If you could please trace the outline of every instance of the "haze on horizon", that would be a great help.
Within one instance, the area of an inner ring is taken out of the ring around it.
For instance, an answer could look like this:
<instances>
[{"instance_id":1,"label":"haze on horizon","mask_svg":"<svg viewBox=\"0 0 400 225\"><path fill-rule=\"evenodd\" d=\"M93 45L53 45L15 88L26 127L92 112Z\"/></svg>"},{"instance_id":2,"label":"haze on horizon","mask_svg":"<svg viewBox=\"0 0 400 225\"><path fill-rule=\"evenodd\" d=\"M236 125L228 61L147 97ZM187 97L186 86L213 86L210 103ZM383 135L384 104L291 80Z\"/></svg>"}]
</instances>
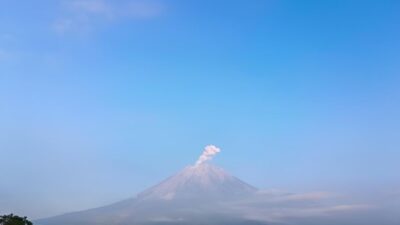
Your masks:
<instances>
[{"instance_id":1,"label":"haze on horizon","mask_svg":"<svg viewBox=\"0 0 400 225\"><path fill-rule=\"evenodd\" d=\"M261 190L282 190L295 193L329 193L379 205L389 199L397 202L400 197L400 166L400 74L400 3L396 1L284 1L272 0L238 1L94 0L16 1L6 0L0 2L0 215L11 212L35 219L106 205L131 197L195 162L205 144L214 144L223 150L223 157L216 157L212 162ZM397 210L400 206L394 202L390 210Z\"/></svg>"}]
</instances>

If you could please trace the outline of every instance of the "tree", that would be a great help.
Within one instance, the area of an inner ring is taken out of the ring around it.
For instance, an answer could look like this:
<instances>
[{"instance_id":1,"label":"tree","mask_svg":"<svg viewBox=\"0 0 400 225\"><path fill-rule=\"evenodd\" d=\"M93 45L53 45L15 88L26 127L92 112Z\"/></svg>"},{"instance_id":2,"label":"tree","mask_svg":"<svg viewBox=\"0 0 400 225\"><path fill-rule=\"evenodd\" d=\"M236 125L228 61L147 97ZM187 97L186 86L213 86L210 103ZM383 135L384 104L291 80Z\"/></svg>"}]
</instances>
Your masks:
<instances>
[{"instance_id":1,"label":"tree","mask_svg":"<svg viewBox=\"0 0 400 225\"><path fill-rule=\"evenodd\" d=\"M0 216L0 225L34 225L28 219L27 221L27 217L21 217L11 214L7 215Z\"/></svg>"}]
</instances>

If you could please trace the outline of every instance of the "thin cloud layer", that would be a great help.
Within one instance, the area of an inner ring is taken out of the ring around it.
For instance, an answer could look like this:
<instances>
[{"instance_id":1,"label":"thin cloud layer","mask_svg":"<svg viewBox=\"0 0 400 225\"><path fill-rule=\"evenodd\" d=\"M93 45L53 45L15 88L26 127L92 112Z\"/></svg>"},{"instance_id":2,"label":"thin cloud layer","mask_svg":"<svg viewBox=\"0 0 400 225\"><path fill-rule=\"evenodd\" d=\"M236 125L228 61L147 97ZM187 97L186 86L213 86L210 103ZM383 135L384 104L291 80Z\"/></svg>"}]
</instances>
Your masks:
<instances>
[{"instance_id":1,"label":"thin cloud layer","mask_svg":"<svg viewBox=\"0 0 400 225\"><path fill-rule=\"evenodd\" d=\"M86 13L104 14L108 14L111 10L112 9L110 5L104 1L100 0L76 0L71 2L67 5L70 9L71 9L77 12Z\"/></svg>"},{"instance_id":2,"label":"thin cloud layer","mask_svg":"<svg viewBox=\"0 0 400 225\"><path fill-rule=\"evenodd\" d=\"M376 208L373 204L353 203L355 204L348 203L350 199L345 199L337 198L338 195L327 192L316 192L296 194L274 191L260 191L255 197L235 202L226 203L225 207L230 209L247 219L257 221L269 223L289 223L296 222L296 224L300 224L307 223L304 221L325 221L320 224L324 224L331 219L340 220L344 217L343 221L346 225L350 221L358 219L359 214L366 214ZM351 217L355 215L352 220L347 217Z\"/></svg>"},{"instance_id":3,"label":"thin cloud layer","mask_svg":"<svg viewBox=\"0 0 400 225\"><path fill-rule=\"evenodd\" d=\"M117 1L119 2L108 0L74 0L65 2L60 5L61 9L61 16L55 19L52 26L55 31L60 34L66 33L72 31L92 30L93 28L105 23L110 23L122 20L147 20L156 18L162 15L165 10L165 5L158 1L133 0Z\"/></svg>"}]
</instances>

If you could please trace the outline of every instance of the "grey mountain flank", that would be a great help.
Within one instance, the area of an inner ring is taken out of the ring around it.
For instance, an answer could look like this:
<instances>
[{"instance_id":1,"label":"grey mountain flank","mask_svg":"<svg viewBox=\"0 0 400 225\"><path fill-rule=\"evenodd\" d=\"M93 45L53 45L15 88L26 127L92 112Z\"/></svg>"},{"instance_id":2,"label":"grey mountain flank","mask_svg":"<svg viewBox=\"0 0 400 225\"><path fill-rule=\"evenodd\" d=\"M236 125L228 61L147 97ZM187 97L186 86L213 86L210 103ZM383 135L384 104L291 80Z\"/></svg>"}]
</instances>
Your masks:
<instances>
[{"instance_id":1,"label":"grey mountain flank","mask_svg":"<svg viewBox=\"0 0 400 225\"><path fill-rule=\"evenodd\" d=\"M339 204L329 193L321 192L302 194L295 194L274 190L259 190L224 171L224 170L207 162L202 162L186 168L162 182L140 193L136 197L98 208L75 212L35 221L37 225L152 225L191 224L195 225L206 224L230 224L257 225L268 224L331 225L339 223L343 225L352 224L368 224L370 206L363 204ZM367 216L358 223L359 217L355 220L352 215L360 215L360 213ZM392 224L388 222L383 224Z\"/></svg>"},{"instance_id":2,"label":"grey mountain flank","mask_svg":"<svg viewBox=\"0 0 400 225\"><path fill-rule=\"evenodd\" d=\"M224 222L231 219L233 223L237 219L230 216L228 212L223 212L223 202L232 201L237 201L255 194L257 192L256 188L227 173L222 169L207 163L187 167L180 172L157 185L146 190L139 194L134 198L126 200L107 206L80 212L71 213L46 219L38 220L38 225L90 225L99 224L103 225L116 224L120 225L135 224L155 224L186 223L189 221L196 221L211 220Z\"/></svg>"},{"instance_id":3,"label":"grey mountain flank","mask_svg":"<svg viewBox=\"0 0 400 225\"><path fill-rule=\"evenodd\" d=\"M243 196L247 196L256 192L256 188L227 173L222 169L207 163L193 166L189 166L174 176L171 177L157 185L145 191L138 195L138 199L163 199L167 200L178 199L196 199L200 197L209 201L225 199L230 199Z\"/></svg>"}]
</instances>

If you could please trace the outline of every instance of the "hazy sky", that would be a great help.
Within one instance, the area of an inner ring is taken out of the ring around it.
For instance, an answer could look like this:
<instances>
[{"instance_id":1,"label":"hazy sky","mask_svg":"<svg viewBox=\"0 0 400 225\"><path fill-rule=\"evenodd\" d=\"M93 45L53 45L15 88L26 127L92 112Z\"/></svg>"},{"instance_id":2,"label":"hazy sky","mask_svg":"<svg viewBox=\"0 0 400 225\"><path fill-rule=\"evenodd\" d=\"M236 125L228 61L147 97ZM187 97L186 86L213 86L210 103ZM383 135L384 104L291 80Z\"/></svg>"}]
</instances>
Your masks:
<instances>
[{"instance_id":1,"label":"hazy sky","mask_svg":"<svg viewBox=\"0 0 400 225\"><path fill-rule=\"evenodd\" d=\"M386 191L400 190L400 1L388 1L316 1L256 0L252 1L74 0L57 1L53 0L0 0L0 213L14 212L36 218L103 205L129 197L196 161L205 145L214 144L222 149L214 162L249 183L261 188L276 188L294 191L307 190L347 191L361 188Z\"/></svg>"}]
</instances>

